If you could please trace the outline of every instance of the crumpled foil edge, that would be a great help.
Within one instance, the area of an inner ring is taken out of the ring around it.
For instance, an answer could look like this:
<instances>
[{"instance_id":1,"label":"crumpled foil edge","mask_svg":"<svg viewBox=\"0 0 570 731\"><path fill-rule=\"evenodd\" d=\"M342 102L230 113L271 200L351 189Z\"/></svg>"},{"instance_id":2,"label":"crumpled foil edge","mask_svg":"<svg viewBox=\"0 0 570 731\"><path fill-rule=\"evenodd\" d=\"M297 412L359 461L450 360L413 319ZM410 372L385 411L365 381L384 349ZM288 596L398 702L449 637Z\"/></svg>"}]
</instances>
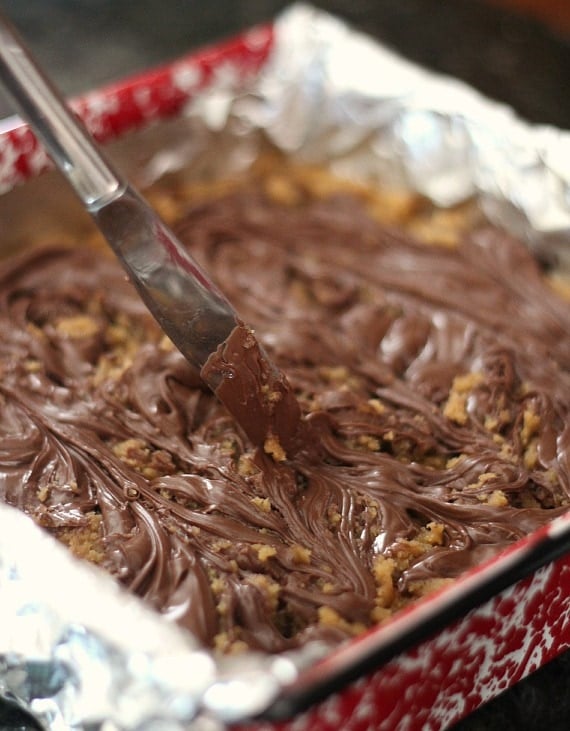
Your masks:
<instances>
[{"instance_id":1,"label":"crumpled foil edge","mask_svg":"<svg viewBox=\"0 0 570 731\"><path fill-rule=\"evenodd\" d=\"M460 80L425 70L332 16L301 2L284 12L276 24L277 42L254 93L226 101L226 117L220 120L223 93L203 97L193 109L213 128L225 125L232 116L240 120L244 130L248 127L262 129L277 148L298 159L326 165L337 174L412 190L429 198L438 206L449 207L475 196L488 218L521 238L540 253L555 255L557 266L570 269L570 132L545 125L530 124L518 117L510 107L490 100Z\"/></svg>"}]
</instances>

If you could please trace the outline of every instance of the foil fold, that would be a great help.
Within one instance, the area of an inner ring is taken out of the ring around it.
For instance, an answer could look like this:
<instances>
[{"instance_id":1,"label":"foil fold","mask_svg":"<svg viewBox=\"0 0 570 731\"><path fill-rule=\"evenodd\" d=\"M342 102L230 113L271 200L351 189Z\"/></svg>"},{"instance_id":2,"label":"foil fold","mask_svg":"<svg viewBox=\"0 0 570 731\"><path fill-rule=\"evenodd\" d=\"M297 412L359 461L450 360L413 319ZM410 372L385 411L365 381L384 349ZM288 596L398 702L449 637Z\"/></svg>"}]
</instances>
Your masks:
<instances>
[{"instance_id":1,"label":"foil fold","mask_svg":"<svg viewBox=\"0 0 570 731\"><path fill-rule=\"evenodd\" d=\"M225 105L227 112L226 124L239 118L243 129L261 129L276 148L300 160L325 165L340 175L414 191L445 208L472 198L476 198L489 219L526 240L531 247L557 257L557 265L569 268L570 212L570 132L547 126L529 124L517 116L511 108L488 99L461 81L434 73L412 63L334 17L301 3L284 12L276 24L277 41L273 52L251 95L239 95ZM222 89L213 97L204 96L194 109L211 129L224 127L220 119Z\"/></svg>"},{"instance_id":2,"label":"foil fold","mask_svg":"<svg viewBox=\"0 0 570 731\"><path fill-rule=\"evenodd\" d=\"M100 571L70 558L68 552L16 510L0 505L0 594L2 601L0 612L0 694L27 709L44 727L52 729L98 727L104 723L106 729L143 728L148 719L155 718L159 709L173 720L184 722L197 716L201 695L212 683L216 674L215 664L209 654L201 651L188 635L164 622ZM185 676L184 692L172 683L172 667Z\"/></svg>"},{"instance_id":3,"label":"foil fold","mask_svg":"<svg viewBox=\"0 0 570 731\"><path fill-rule=\"evenodd\" d=\"M294 5L275 21L273 53L253 86L244 92L242 81L231 73L220 73L216 87L193 100L185 111L184 125L197 134L178 136L172 149L162 149L145 161L139 177L149 182L184 165L209 168L211 161L204 147L221 136L226 141L214 157L222 173L248 167L265 141L296 159L325 165L341 175L413 190L446 207L475 196L489 217L526 239L529 244L570 268L570 132L527 124L506 107L486 99L462 83L419 68L336 19L307 5ZM278 657L256 656L220 659L198 646L188 634L165 621L95 568L80 563L20 513L0 504L0 695L29 711L45 729L88 731L216 731L230 723L257 716L277 699L281 691L327 652L318 645Z\"/></svg>"}]
</instances>

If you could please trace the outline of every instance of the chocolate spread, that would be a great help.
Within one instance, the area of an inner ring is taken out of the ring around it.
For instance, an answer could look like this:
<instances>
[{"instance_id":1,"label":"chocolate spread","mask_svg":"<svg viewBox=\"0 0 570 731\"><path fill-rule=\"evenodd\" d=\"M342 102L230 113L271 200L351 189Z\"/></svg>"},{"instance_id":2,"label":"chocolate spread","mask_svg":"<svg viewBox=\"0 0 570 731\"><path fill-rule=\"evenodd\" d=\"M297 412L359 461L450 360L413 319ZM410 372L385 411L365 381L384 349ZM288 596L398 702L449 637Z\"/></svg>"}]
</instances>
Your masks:
<instances>
[{"instance_id":1,"label":"chocolate spread","mask_svg":"<svg viewBox=\"0 0 570 731\"><path fill-rule=\"evenodd\" d=\"M570 500L570 305L551 290L524 245L489 227L473 233L456 249L429 246L373 220L356 199L342 195L282 207L251 187L193 207L179 224L177 233L247 322L206 367L241 368L249 327L289 382L301 406L302 439L289 454L287 443L255 447L183 357L163 338L115 262L88 248L41 248L4 262L0 271L0 499L19 508L172 619L223 651L250 647L274 653L317 638L335 643L365 628L565 511ZM273 398L286 419L298 402L281 398L280 385L251 367L252 419L256 419L255 398Z\"/></svg>"}]
</instances>

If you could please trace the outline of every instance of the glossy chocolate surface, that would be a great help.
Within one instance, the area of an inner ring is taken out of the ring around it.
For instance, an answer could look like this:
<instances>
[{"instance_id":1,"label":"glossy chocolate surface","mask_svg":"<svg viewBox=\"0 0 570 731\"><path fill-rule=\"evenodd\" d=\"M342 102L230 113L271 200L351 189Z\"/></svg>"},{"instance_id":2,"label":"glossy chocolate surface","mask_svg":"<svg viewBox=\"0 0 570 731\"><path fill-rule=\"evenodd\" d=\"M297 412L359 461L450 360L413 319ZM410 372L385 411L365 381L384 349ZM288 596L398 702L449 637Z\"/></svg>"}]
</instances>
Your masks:
<instances>
[{"instance_id":1,"label":"glossy chocolate surface","mask_svg":"<svg viewBox=\"0 0 570 731\"><path fill-rule=\"evenodd\" d=\"M374 221L357 200L341 195L292 206L277 205L256 189L244 189L190 209L177 232L228 297L290 383L301 404L304 440L292 450L255 449L182 357L164 341L115 262L87 249L44 248L4 263L0 272L0 497L69 541L69 527L85 531L98 514L94 559L166 615L222 649L239 649L240 643L274 653L317 637L334 643L357 632L422 594L433 580L450 579L566 510L570 499L570 305L551 290L524 245L493 229L482 229L468 236L458 249L429 246ZM245 343L239 337L223 355L228 363Z\"/></svg>"}]
</instances>

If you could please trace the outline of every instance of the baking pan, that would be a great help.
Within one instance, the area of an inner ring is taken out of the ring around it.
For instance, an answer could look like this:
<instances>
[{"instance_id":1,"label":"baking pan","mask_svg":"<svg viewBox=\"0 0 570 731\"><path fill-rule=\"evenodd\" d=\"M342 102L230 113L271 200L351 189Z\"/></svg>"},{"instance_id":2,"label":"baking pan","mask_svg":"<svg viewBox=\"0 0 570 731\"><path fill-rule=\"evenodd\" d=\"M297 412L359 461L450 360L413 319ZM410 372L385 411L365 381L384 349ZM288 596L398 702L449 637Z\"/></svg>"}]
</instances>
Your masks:
<instances>
[{"instance_id":1,"label":"baking pan","mask_svg":"<svg viewBox=\"0 0 570 731\"><path fill-rule=\"evenodd\" d=\"M48 728L189 729L235 727L252 731L276 729L444 729L536 669L570 646L570 516L562 516L466 574L444 589L395 615L391 621L334 650L219 661L89 567L79 566L32 525L8 508L0 509L0 584L4 597L0 635L1 695L20 704ZM244 170L268 145L301 161L324 165L338 174L416 191L444 207L475 198L487 216L520 236L541 255L567 269L570 222L569 184L570 136L564 130L526 125L511 110L488 101L463 84L416 67L333 18L306 5L294 5L271 24L258 27L230 41L86 95L72 105L117 162L141 187L155 185L165 175L198 177ZM10 221L5 247L14 249L41 227L47 238L88 224L54 171L30 131L16 119L4 121L0 135L0 217ZM82 588L74 601L61 601L69 585ZM86 597L105 596L96 612Z\"/></svg>"}]
</instances>

